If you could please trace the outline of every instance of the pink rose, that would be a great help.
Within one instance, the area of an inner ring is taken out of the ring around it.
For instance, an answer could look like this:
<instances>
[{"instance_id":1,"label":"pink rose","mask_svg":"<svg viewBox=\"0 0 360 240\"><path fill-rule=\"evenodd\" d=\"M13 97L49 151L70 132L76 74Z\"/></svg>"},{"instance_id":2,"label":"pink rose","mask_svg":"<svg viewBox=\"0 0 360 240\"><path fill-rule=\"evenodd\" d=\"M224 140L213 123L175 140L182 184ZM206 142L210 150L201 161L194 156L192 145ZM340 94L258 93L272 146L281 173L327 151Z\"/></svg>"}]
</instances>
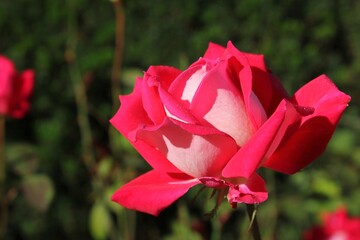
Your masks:
<instances>
[{"instance_id":1,"label":"pink rose","mask_svg":"<svg viewBox=\"0 0 360 240\"><path fill-rule=\"evenodd\" d=\"M17 73L14 65L10 60L5 57L0 55L0 114L15 118L20 118L24 116L27 112L30 105L28 100L32 92L34 83L34 74L33 70L26 70L21 73Z\"/></svg>"},{"instance_id":2,"label":"pink rose","mask_svg":"<svg viewBox=\"0 0 360 240\"><path fill-rule=\"evenodd\" d=\"M347 212L345 208L339 208L336 212L332 213L327 213L322 216L323 221L321 226L317 226L310 230L306 231L303 237L304 240L360 240L360 218L352 218L348 217Z\"/></svg>"},{"instance_id":3,"label":"pink rose","mask_svg":"<svg viewBox=\"0 0 360 240\"><path fill-rule=\"evenodd\" d=\"M120 97L121 107L111 120L111 124L125 136L150 165L153 169L125 185L114 193L112 200L128 208L155 215L175 201L195 185L200 184L226 192L229 203L234 206L238 203L261 203L268 198L264 180L255 172L261 167L265 167L288 174L295 173L310 163L323 152L332 134L341 115L351 98L340 91L324 74L305 85L290 98L274 75L266 68L263 56L241 52L229 42L226 48L210 43L205 55L184 71L165 66L151 66L142 78L137 78L134 90L130 95Z\"/></svg>"}]
</instances>

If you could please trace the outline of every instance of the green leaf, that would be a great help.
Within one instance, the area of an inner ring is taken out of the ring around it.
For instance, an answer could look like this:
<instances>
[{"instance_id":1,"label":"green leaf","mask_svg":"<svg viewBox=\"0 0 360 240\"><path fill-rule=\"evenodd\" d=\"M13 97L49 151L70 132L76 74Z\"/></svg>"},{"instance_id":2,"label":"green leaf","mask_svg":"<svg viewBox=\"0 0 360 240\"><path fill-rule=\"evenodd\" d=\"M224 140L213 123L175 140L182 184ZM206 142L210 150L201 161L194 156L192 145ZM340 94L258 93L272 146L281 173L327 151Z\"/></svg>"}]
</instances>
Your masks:
<instances>
[{"instance_id":1,"label":"green leaf","mask_svg":"<svg viewBox=\"0 0 360 240\"><path fill-rule=\"evenodd\" d=\"M90 231L93 238L97 240L101 240L106 239L110 232L111 226L111 219L109 211L106 207L105 205L100 202L95 202L90 211L90 220L89 218Z\"/></svg>"},{"instance_id":2,"label":"green leaf","mask_svg":"<svg viewBox=\"0 0 360 240\"><path fill-rule=\"evenodd\" d=\"M46 211L54 196L55 192L52 180L46 175L42 174L32 174L25 177L22 181L21 186L25 199L29 205L40 211Z\"/></svg>"}]
</instances>

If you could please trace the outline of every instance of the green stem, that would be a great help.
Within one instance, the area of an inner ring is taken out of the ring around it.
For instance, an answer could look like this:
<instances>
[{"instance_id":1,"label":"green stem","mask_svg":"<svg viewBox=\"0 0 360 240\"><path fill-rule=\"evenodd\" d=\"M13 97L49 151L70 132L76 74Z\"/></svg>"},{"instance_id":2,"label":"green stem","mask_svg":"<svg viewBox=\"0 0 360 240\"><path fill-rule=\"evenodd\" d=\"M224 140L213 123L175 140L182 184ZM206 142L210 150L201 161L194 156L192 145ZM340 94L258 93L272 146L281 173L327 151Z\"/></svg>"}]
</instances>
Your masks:
<instances>
[{"instance_id":1,"label":"green stem","mask_svg":"<svg viewBox=\"0 0 360 240\"><path fill-rule=\"evenodd\" d=\"M246 204L247 208L248 215L250 219L250 230L252 234L254 240L261 240L261 237L257 220L256 215L256 205L250 204Z\"/></svg>"}]
</instances>

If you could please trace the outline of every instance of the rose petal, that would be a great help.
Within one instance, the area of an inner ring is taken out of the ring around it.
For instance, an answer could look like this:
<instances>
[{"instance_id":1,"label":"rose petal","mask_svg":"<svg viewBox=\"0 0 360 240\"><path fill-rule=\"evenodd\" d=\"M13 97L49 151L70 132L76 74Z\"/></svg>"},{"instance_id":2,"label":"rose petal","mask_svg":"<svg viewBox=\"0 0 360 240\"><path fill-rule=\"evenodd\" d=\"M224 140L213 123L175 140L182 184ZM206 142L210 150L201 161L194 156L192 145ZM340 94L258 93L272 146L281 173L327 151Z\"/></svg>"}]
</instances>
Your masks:
<instances>
[{"instance_id":1,"label":"rose petal","mask_svg":"<svg viewBox=\"0 0 360 240\"><path fill-rule=\"evenodd\" d=\"M200 58L199 60L195 62L187 69L178 76L171 85L168 92L176 99L181 102L184 107L189 108L193 98L195 94L207 73L211 69L217 64L217 61L213 61L204 58Z\"/></svg>"},{"instance_id":2,"label":"rose petal","mask_svg":"<svg viewBox=\"0 0 360 240\"><path fill-rule=\"evenodd\" d=\"M156 128L144 128L137 133L137 139L142 140L148 143L161 152L166 159L183 172L194 177L203 177L205 176L216 177L220 176L221 170L237 150L237 146L234 140L230 137L214 129L200 126L187 124L173 120L171 120L166 121L160 126Z\"/></svg>"},{"instance_id":3,"label":"rose petal","mask_svg":"<svg viewBox=\"0 0 360 240\"><path fill-rule=\"evenodd\" d=\"M275 110L278 105L282 99L290 99L286 91L278 79L273 75L271 73L265 72L257 68L252 68L253 80L252 85L253 91L258 98L260 102L269 117Z\"/></svg>"},{"instance_id":4,"label":"rose petal","mask_svg":"<svg viewBox=\"0 0 360 240\"><path fill-rule=\"evenodd\" d=\"M258 169L270 148L285 118L285 116L289 103L283 100L279 105L275 112L264 124L252 137L233 157L225 167L222 173L223 176L228 178L235 177L243 177L248 178L253 175L256 170Z\"/></svg>"},{"instance_id":5,"label":"rose petal","mask_svg":"<svg viewBox=\"0 0 360 240\"><path fill-rule=\"evenodd\" d=\"M230 204L239 203L254 204L258 204L265 201L268 197L268 193L265 187L265 183L263 179L257 174L254 174L254 175L244 183L236 185L231 186L228 193L227 197Z\"/></svg>"},{"instance_id":6,"label":"rose petal","mask_svg":"<svg viewBox=\"0 0 360 240\"><path fill-rule=\"evenodd\" d=\"M9 99L11 95L12 89L12 81L9 80L15 78L16 72L15 67L13 63L8 59L0 55L0 86L1 84L0 93L0 114L4 114L5 115L9 113Z\"/></svg>"},{"instance_id":7,"label":"rose petal","mask_svg":"<svg viewBox=\"0 0 360 240\"><path fill-rule=\"evenodd\" d=\"M252 53L242 52L242 53L246 58L248 61L249 65L253 68L259 69L260 71L264 72L268 72L268 70L265 63L264 56L265 55L260 54L256 54Z\"/></svg>"},{"instance_id":8,"label":"rose petal","mask_svg":"<svg viewBox=\"0 0 360 240\"><path fill-rule=\"evenodd\" d=\"M143 107L142 96L141 87L142 89L142 80L143 79L139 78L135 85L134 90L130 95L120 97L121 106L118 111L113 117L110 121L113 126L127 138L134 147L154 169L166 171L178 171L178 169L171 164L161 153L152 146L140 139L137 140L135 137L137 132L138 131L146 126L153 126L152 122L149 118Z\"/></svg>"},{"instance_id":9,"label":"rose petal","mask_svg":"<svg viewBox=\"0 0 360 240\"><path fill-rule=\"evenodd\" d=\"M27 113L30 106L29 99L33 89L34 81L34 70L26 70L18 74L14 65L10 60L5 57L0 56L0 86L1 84L0 93L0 113L6 115L10 116L14 118L21 118Z\"/></svg>"},{"instance_id":10,"label":"rose petal","mask_svg":"<svg viewBox=\"0 0 360 240\"><path fill-rule=\"evenodd\" d=\"M210 42L206 51L204 55L204 58L215 60L222 56L225 50L225 48L217 44Z\"/></svg>"},{"instance_id":11,"label":"rose petal","mask_svg":"<svg viewBox=\"0 0 360 240\"><path fill-rule=\"evenodd\" d=\"M244 145L252 135L254 131L254 128L250 119L249 120L241 93L232 81L232 77L228 67L228 60L224 60L224 61L213 67L206 75L203 79L191 103L190 110L198 119L203 119L219 130L233 137L239 146Z\"/></svg>"},{"instance_id":12,"label":"rose petal","mask_svg":"<svg viewBox=\"0 0 360 240\"><path fill-rule=\"evenodd\" d=\"M121 205L127 208L143 212L157 216L162 210L170 205L187 192L192 187L200 183L197 179L194 179L185 174L177 173L170 173L160 172L152 170L127 183L115 192L111 199Z\"/></svg>"},{"instance_id":13,"label":"rose petal","mask_svg":"<svg viewBox=\"0 0 360 240\"><path fill-rule=\"evenodd\" d=\"M156 86L160 84L162 88L168 90L174 80L177 77L181 74L181 70L168 66L150 66L148 70L147 70L145 74L152 76L151 80L148 80L149 87L150 86Z\"/></svg>"},{"instance_id":14,"label":"rose petal","mask_svg":"<svg viewBox=\"0 0 360 240\"><path fill-rule=\"evenodd\" d=\"M195 63L189 68L182 73L174 82L171 86L170 89L171 94L178 99L181 99L184 103L186 107L189 107L196 92L205 75L207 74L206 62L204 60L199 60L196 65Z\"/></svg>"},{"instance_id":15,"label":"rose petal","mask_svg":"<svg viewBox=\"0 0 360 240\"><path fill-rule=\"evenodd\" d=\"M114 116L110 121L117 129L127 137L128 133L137 129L141 125L152 125L153 123L146 112L143 107L142 94L142 86L143 78L137 78L135 84L134 89L132 93L128 95L120 96L119 98L121 105L117 112Z\"/></svg>"},{"instance_id":16,"label":"rose petal","mask_svg":"<svg viewBox=\"0 0 360 240\"><path fill-rule=\"evenodd\" d=\"M14 77L16 71L15 68L14 64L8 59L7 58L0 55L0 82L3 83L7 82L8 79Z\"/></svg>"},{"instance_id":17,"label":"rose petal","mask_svg":"<svg viewBox=\"0 0 360 240\"><path fill-rule=\"evenodd\" d=\"M261 104L259 100L252 90L252 84L253 78L251 68L247 56L234 47L231 42L228 42L227 48L226 50L230 56L234 56L240 63L244 67L240 71L238 76L240 80L240 83L244 101L247 112L247 114L251 120L257 130L267 119L266 113Z\"/></svg>"},{"instance_id":18,"label":"rose petal","mask_svg":"<svg viewBox=\"0 0 360 240\"><path fill-rule=\"evenodd\" d=\"M252 89L255 94L260 101L264 109L269 117L275 110L282 99L288 99L289 97L286 91L279 80L273 75L269 69L267 69L264 58L264 55L255 54L242 52L248 60L250 67L251 65L251 70L253 79L252 84Z\"/></svg>"},{"instance_id":19,"label":"rose petal","mask_svg":"<svg viewBox=\"0 0 360 240\"><path fill-rule=\"evenodd\" d=\"M224 188L229 186L230 184L224 180L222 179L211 177L203 177L199 178L199 181L207 187L210 188L216 188L214 189L220 188Z\"/></svg>"},{"instance_id":20,"label":"rose petal","mask_svg":"<svg viewBox=\"0 0 360 240\"><path fill-rule=\"evenodd\" d=\"M149 118L156 124L160 124L163 120L165 116L165 110L160 98L158 88L160 87L166 89L170 86L171 82L179 75L181 71L175 68L162 66L153 66L148 69L148 71L144 74L144 78L145 79L141 80L142 86L141 95L143 103L143 107L147 113Z\"/></svg>"},{"instance_id":21,"label":"rose petal","mask_svg":"<svg viewBox=\"0 0 360 240\"><path fill-rule=\"evenodd\" d=\"M274 170L289 174L295 173L310 163L324 151L336 127L338 121L350 100L350 97L339 91L333 83L324 74L307 84L298 91L296 93L293 99L298 105L310 107L315 109L314 113L303 117L299 123L288 128L283 139L275 153L265 162L264 166Z\"/></svg>"},{"instance_id":22,"label":"rose petal","mask_svg":"<svg viewBox=\"0 0 360 240\"><path fill-rule=\"evenodd\" d=\"M159 93L166 112L167 116L177 120L191 124L195 124L199 122L198 121L194 115L189 111L189 109L184 106L183 102L180 101L175 98L169 93L163 89L159 87Z\"/></svg>"}]
</instances>

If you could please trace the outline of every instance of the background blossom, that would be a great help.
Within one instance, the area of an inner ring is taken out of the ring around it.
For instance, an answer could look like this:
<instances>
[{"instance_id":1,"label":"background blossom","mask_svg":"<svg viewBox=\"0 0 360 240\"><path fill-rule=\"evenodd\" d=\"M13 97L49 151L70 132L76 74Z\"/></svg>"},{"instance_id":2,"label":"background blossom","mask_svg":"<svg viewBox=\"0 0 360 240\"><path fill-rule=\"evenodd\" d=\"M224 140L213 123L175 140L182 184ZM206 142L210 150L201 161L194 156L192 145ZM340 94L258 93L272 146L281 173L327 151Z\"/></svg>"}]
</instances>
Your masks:
<instances>
[{"instance_id":1,"label":"background blossom","mask_svg":"<svg viewBox=\"0 0 360 240\"><path fill-rule=\"evenodd\" d=\"M15 118L20 118L24 116L28 111L30 106L29 98L32 93L34 82L34 70L26 70L19 73L16 69L12 61L5 57L0 55L0 114Z\"/></svg>"},{"instance_id":2,"label":"background blossom","mask_svg":"<svg viewBox=\"0 0 360 240\"><path fill-rule=\"evenodd\" d=\"M356 217L352 217L348 216L346 208L342 207L343 208L339 208L334 212L329 212L322 215L322 224L311 229L306 231L304 235L304 240L355 240L360 239L360 218Z\"/></svg>"}]
</instances>

